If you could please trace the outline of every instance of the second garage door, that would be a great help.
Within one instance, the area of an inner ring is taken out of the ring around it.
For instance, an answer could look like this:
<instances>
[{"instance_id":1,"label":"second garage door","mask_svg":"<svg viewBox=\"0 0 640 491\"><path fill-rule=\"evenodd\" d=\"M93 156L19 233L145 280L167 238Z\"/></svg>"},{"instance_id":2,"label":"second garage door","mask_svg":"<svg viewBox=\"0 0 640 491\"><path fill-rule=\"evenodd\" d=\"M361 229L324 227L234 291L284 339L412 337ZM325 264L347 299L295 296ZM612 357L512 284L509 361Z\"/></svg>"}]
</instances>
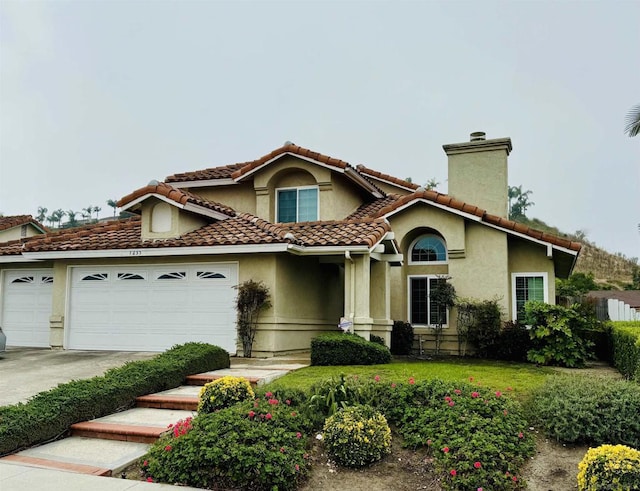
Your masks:
<instances>
[{"instance_id":1,"label":"second garage door","mask_svg":"<svg viewBox=\"0 0 640 491\"><path fill-rule=\"evenodd\" d=\"M76 267L72 268L69 308L69 322L67 326L67 347L71 349L145 351L162 351L174 345L192 341L205 342L217 345L235 355L236 349L236 316L234 304L235 292L233 288L237 283L238 268L236 263L208 263L195 265Z\"/></svg>"}]
</instances>

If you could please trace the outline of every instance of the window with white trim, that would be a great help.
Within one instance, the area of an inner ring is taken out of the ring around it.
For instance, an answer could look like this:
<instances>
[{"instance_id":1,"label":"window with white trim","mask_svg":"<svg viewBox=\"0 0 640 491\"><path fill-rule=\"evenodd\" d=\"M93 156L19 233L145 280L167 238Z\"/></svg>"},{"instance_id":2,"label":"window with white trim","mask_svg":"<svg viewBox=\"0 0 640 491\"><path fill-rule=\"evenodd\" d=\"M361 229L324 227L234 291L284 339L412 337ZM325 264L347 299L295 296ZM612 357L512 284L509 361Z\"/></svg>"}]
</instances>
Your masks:
<instances>
[{"instance_id":1,"label":"window with white trim","mask_svg":"<svg viewBox=\"0 0 640 491\"><path fill-rule=\"evenodd\" d=\"M525 302L532 301L548 302L548 286L547 273L512 273L512 315L514 320L523 320Z\"/></svg>"},{"instance_id":2,"label":"window with white trim","mask_svg":"<svg viewBox=\"0 0 640 491\"><path fill-rule=\"evenodd\" d=\"M447 263L447 249L444 240L439 236L432 234L423 235L414 240L409 249L410 257L409 264L428 263Z\"/></svg>"},{"instance_id":3,"label":"window with white trim","mask_svg":"<svg viewBox=\"0 0 640 491\"><path fill-rule=\"evenodd\" d=\"M443 309L433 303L430 297L430 293L435 286L440 282L446 282L446 279L435 276L409 276L409 322L414 325L432 326L441 323L446 326L448 323L448 312L446 308Z\"/></svg>"},{"instance_id":4,"label":"window with white trim","mask_svg":"<svg viewBox=\"0 0 640 491\"><path fill-rule=\"evenodd\" d=\"M319 213L318 186L303 186L305 187L287 188L281 188L276 190L276 200L277 222L284 223L314 221L318 220Z\"/></svg>"}]
</instances>

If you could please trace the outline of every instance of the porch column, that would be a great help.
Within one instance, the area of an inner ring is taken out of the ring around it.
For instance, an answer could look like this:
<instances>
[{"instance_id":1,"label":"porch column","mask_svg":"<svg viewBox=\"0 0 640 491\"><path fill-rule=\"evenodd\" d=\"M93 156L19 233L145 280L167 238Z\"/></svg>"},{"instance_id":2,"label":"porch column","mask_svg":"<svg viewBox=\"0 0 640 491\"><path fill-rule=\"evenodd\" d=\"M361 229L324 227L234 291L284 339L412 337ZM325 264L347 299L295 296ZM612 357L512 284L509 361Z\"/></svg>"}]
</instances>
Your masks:
<instances>
[{"instance_id":1,"label":"porch column","mask_svg":"<svg viewBox=\"0 0 640 491\"><path fill-rule=\"evenodd\" d=\"M373 319L373 324L371 333L384 339L387 346L390 347L391 339L391 333L393 322L391 319L390 308L391 304L390 297L390 263L387 261L373 261L371 264L370 295L371 315Z\"/></svg>"},{"instance_id":2,"label":"porch column","mask_svg":"<svg viewBox=\"0 0 640 491\"><path fill-rule=\"evenodd\" d=\"M367 253L362 255L354 255L345 257L345 307L344 316L353 322L353 332L368 340L372 327L373 321L370 310L370 257Z\"/></svg>"}]
</instances>

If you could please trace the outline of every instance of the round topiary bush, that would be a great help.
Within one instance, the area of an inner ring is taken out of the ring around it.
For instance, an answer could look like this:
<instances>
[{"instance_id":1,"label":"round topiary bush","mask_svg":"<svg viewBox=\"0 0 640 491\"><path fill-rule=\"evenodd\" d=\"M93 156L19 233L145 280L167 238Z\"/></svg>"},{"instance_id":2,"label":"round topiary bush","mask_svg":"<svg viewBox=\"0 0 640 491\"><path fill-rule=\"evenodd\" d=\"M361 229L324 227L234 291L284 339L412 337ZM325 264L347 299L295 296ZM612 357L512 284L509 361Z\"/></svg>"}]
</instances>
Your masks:
<instances>
[{"instance_id":1,"label":"round topiary bush","mask_svg":"<svg viewBox=\"0 0 640 491\"><path fill-rule=\"evenodd\" d=\"M223 409L248 399L254 398L254 393L248 380L241 377L226 376L204 385L200 392L199 399L198 412L203 413L211 413L217 410Z\"/></svg>"},{"instance_id":2,"label":"round topiary bush","mask_svg":"<svg viewBox=\"0 0 640 491\"><path fill-rule=\"evenodd\" d=\"M381 413L366 405L344 408L328 418L325 422L324 429L324 440L329 456L340 465L348 467L361 467L373 463L391 452L391 433L386 419Z\"/></svg>"},{"instance_id":3,"label":"round topiary bush","mask_svg":"<svg viewBox=\"0 0 640 491\"><path fill-rule=\"evenodd\" d=\"M624 445L602 445L596 448L589 449L582 461L578 464L579 472L577 478L579 491L589 491L612 490L616 491L635 490L640 490L640 451Z\"/></svg>"}]
</instances>

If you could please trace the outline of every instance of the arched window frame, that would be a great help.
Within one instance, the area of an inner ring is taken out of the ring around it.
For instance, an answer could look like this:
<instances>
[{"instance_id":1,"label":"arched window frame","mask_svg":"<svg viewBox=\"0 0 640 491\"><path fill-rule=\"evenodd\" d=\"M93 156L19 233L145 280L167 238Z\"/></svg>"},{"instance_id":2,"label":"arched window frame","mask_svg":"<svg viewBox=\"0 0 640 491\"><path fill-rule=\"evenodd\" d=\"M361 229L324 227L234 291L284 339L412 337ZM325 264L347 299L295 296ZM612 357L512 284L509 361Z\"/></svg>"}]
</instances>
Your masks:
<instances>
[{"instance_id":1,"label":"arched window frame","mask_svg":"<svg viewBox=\"0 0 640 491\"><path fill-rule=\"evenodd\" d=\"M411 243L408 250L408 264L412 265L439 265L448 264L448 253L447 249L446 242L442 237L436 234L430 233L428 234L423 234L419 236L414 240ZM445 260L425 261L413 261L413 250L419 241L426 238L431 238L435 239L441 243L444 249Z\"/></svg>"}]
</instances>

